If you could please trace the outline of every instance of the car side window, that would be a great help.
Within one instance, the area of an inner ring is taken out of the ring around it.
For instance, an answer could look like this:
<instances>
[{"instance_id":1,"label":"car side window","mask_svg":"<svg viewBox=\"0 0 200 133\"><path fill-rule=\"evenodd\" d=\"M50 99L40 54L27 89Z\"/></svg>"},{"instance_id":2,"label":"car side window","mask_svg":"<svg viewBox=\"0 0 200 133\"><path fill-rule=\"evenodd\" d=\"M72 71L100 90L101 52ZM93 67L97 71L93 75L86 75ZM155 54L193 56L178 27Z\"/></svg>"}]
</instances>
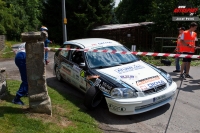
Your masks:
<instances>
[{"instance_id":1,"label":"car side window","mask_svg":"<svg viewBox=\"0 0 200 133\"><path fill-rule=\"evenodd\" d=\"M83 52L81 51L72 50L71 52L70 50L70 59L68 60L72 60L71 61L77 64L83 63L84 61ZM82 49L80 47L75 45L71 45L71 48L74 49Z\"/></svg>"},{"instance_id":2,"label":"car side window","mask_svg":"<svg viewBox=\"0 0 200 133\"><path fill-rule=\"evenodd\" d=\"M61 50L61 53L60 53L63 57L68 58L69 54L69 51L65 50ZM66 45L62 48L70 48L70 45Z\"/></svg>"}]
</instances>

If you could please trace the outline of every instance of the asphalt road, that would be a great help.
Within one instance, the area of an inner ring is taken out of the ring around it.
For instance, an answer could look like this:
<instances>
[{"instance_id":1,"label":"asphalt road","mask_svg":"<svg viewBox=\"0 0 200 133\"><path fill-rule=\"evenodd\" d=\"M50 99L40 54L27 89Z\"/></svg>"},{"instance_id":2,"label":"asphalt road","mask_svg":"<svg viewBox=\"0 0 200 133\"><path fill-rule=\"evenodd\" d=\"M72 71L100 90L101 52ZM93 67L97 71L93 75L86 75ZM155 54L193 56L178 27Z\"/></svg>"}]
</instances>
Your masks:
<instances>
[{"instance_id":1,"label":"asphalt road","mask_svg":"<svg viewBox=\"0 0 200 133\"><path fill-rule=\"evenodd\" d=\"M105 133L200 133L200 83L200 70L199 72L200 67L191 67L190 73L194 79L181 80L178 73L171 72L176 68L173 66L160 66L165 70L171 75L173 79L177 84L178 87L176 95L171 103L161 107L148 112L136 115L120 116L110 113L106 107L102 105L93 111L87 111L83 104L77 105L80 109L80 111L84 110L99 122L99 128ZM46 77L48 86L55 88L61 95L67 93L76 98L82 101L84 97L84 95L73 87L67 84L62 82L58 82L53 74L53 52L49 53L50 64L46 66ZM19 72L17 68L14 63L14 58L9 60L0 60L0 67L6 67L7 79L13 79L20 80Z\"/></svg>"}]
</instances>

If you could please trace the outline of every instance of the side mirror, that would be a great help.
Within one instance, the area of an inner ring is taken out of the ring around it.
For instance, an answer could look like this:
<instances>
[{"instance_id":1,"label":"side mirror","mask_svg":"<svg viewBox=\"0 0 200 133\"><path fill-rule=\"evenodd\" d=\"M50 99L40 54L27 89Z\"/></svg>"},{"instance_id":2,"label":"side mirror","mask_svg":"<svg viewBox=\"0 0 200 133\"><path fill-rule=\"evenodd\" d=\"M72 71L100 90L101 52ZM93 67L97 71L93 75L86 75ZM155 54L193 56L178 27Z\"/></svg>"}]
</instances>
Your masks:
<instances>
[{"instance_id":1,"label":"side mirror","mask_svg":"<svg viewBox=\"0 0 200 133\"><path fill-rule=\"evenodd\" d=\"M85 63L79 63L79 67L81 68L85 68L86 67Z\"/></svg>"}]
</instances>

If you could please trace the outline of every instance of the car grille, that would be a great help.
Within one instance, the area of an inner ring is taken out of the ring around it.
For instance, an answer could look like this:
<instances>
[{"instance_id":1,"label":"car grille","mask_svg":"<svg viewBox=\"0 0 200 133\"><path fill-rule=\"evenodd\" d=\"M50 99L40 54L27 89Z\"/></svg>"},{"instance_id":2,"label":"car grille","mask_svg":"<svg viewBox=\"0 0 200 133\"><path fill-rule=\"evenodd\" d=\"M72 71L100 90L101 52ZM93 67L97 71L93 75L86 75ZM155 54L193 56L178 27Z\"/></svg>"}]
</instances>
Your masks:
<instances>
[{"instance_id":1,"label":"car grille","mask_svg":"<svg viewBox=\"0 0 200 133\"><path fill-rule=\"evenodd\" d=\"M149 95L162 91L166 89L166 84L161 84L163 85L157 86L155 87L145 91L144 92L145 95Z\"/></svg>"},{"instance_id":2,"label":"car grille","mask_svg":"<svg viewBox=\"0 0 200 133\"><path fill-rule=\"evenodd\" d=\"M141 106L135 107L136 112L138 110L144 109L149 107L154 106L160 103L170 100L172 97L171 95L170 97L160 100L162 101L155 102L151 104Z\"/></svg>"}]
</instances>

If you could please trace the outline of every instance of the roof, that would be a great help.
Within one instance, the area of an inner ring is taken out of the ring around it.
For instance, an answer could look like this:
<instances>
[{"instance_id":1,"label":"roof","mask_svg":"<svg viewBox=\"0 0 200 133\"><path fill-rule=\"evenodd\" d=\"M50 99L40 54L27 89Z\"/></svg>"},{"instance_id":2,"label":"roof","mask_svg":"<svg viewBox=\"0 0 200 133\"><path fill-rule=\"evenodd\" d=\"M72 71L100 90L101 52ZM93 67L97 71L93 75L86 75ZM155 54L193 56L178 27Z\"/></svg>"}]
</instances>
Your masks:
<instances>
[{"instance_id":1,"label":"roof","mask_svg":"<svg viewBox=\"0 0 200 133\"><path fill-rule=\"evenodd\" d=\"M140 22L142 23L137 23L123 24L117 24L105 25L99 26L91 30L97 30L95 31L100 30L110 30L119 29L128 28L137 27L141 26L146 25L154 24L154 22Z\"/></svg>"},{"instance_id":2,"label":"roof","mask_svg":"<svg viewBox=\"0 0 200 133\"><path fill-rule=\"evenodd\" d=\"M101 38L87 38L83 39L80 39L72 40L64 42L64 44L75 44L81 47L82 48L86 48L90 49L92 48L96 48L100 46L101 47L109 46L113 46L122 45L118 42L113 40Z\"/></svg>"}]
</instances>

